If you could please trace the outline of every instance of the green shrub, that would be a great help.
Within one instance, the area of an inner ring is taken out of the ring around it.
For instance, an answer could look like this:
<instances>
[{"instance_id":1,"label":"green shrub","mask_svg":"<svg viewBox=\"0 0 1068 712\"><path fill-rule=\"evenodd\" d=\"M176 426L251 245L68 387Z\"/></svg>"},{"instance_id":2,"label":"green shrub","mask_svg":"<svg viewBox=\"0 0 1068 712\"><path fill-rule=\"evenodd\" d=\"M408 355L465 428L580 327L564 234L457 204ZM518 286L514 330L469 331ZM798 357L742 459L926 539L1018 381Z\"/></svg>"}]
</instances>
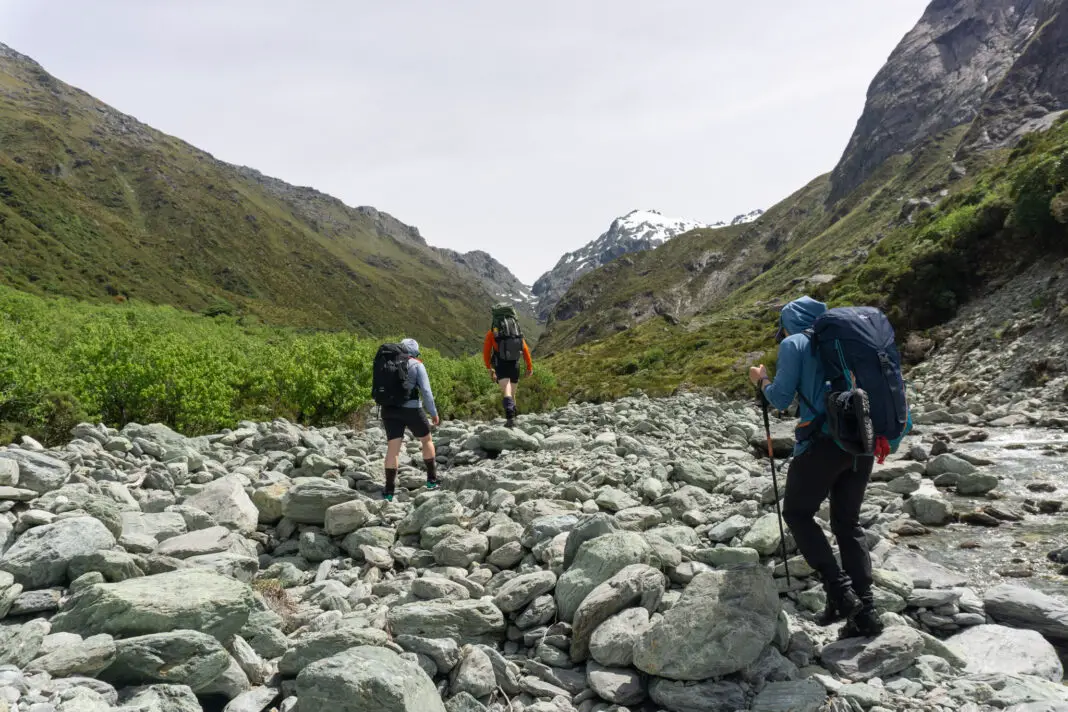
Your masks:
<instances>
[{"instance_id":1,"label":"green shrub","mask_svg":"<svg viewBox=\"0 0 1068 712\"><path fill-rule=\"evenodd\" d=\"M172 308L129 304L97 306L66 299L47 299L0 287L0 423L5 423L0 436L6 442L25 433L52 443L63 441L77 422L96 419L118 428L129 422L161 422L191 436L234 426L239 420L284 417L312 426L348 422L370 402L371 365L380 341L343 333L310 333L248 325L223 313L211 318ZM500 411L499 392L477 356L452 360L429 348L422 353L442 418L491 417ZM544 364L538 364L532 377L522 380L518 398L522 412L533 412L561 404L557 383Z\"/></svg>"}]
</instances>

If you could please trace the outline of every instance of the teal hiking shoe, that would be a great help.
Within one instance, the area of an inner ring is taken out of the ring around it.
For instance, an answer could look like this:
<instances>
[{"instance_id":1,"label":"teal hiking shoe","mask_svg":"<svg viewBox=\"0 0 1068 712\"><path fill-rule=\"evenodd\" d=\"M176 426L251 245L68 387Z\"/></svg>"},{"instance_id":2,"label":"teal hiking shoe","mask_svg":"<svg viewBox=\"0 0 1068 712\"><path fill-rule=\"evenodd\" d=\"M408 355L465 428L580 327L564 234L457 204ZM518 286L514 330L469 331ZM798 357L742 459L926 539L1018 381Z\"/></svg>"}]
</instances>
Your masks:
<instances>
[{"instance_id":1,"label":"teal hiking shoe","mask_svg":"<svg viewBox=\"0 0 1068 712\"><path fill-rule=\"evenodd\" d=\"M427 481L425 486L427 490L436 490L440 484L436 481Z\"/></svg>"},{"instance_id":2,"label":"teal hiking shoe","mask_svg":"<svg viewBox=\"0 0 1068 712\"><path fill-rule=\"evenodd\" d=\"M383 492L382 496L384 500L388 502L392 502L394 497L394 493L389 493Z\"/></svg>"}]
</instances>

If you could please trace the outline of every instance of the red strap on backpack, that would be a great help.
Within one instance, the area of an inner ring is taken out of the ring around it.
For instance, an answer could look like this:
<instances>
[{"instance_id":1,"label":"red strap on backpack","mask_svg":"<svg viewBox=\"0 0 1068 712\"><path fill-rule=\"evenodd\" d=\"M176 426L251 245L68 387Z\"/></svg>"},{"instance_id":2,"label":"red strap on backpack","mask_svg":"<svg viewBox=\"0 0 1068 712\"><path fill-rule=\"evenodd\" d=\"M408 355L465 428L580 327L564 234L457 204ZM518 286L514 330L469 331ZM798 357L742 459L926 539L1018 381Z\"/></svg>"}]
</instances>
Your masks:
<instances>
[{"instance_id":1,"label":"red strap on backpack","mask_svg":"<svg viewBox=\"0 0 1068 712\"><path fill-rule=\"evenodd\" d=\"M890 446L888 440L883 436L878 436L875 443L874 454L879 464L883 464L886 458L890 453Z\"/></svg>"}]
</instances>

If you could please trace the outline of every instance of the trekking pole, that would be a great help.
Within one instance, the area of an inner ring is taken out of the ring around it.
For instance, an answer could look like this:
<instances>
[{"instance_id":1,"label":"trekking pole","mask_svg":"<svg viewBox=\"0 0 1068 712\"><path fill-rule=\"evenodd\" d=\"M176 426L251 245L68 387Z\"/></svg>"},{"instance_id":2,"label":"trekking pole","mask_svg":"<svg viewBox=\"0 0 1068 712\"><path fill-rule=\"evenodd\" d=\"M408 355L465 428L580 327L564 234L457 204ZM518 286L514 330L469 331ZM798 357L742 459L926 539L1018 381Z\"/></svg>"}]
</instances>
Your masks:
<instances>
[{"instance_id":1,"label":"trekking pole","mask_svg":"<svg viewBox=\"0 0 1068 712\"><path fill-rule=\"evenodd\" d=\"M791 582L786 547L786 541L780 506L779 491L770 429L769 410L768 402L764 394L758 387L757 391L761 401L765 428L768 455L771 466L776 511L780 533L781 545L787 583L787 587L791 588Z\"/></svg>"}]
</instances>

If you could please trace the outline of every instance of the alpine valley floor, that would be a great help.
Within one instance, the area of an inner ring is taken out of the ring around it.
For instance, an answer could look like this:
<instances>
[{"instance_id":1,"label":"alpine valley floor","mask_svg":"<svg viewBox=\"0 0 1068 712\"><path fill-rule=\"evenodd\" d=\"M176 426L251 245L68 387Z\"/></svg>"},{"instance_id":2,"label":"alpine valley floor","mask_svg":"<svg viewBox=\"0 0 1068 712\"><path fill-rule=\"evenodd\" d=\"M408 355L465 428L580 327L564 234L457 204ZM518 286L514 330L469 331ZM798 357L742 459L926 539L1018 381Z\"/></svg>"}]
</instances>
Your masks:
<instances>
[{"instance_id":1,"label":"alpine valley floor","mask_svg":"<svg viewBox=\"0 0 1068 712\"><path fill-rule=\"evenodd\" d=\"M494 423L446 422L436 432L443 489L426 493L421 470L404 462L394 503L380 500L384 437L381 429L302 428L278 419L190 440L160 425L78 426L67 445L46 450L29 439L0 451L0 709L39 712L337 711L342 712L692 712L1068 710L1060 647L1068 644L1068 586L1062 577L1068 442L1064 407L1029 398L973 399L915 409L919 425L897 454L877 469L862 516L872 547L885 633L874 639L836 640L839 625L824 629L812 622L823 596L802 559L791 552L789 586L778 554L781 543L759 412L753 404L685 394L663 399L637 397L520 416L517 430ZM774 447L788 454L790 420L778 420ZM1022 450L1031 452L1034 469L1001 465ZM946 556L964 543L975 565ZM409 443L409 463L420 463L415 443Z\"/></svg>"}]
</instances>

